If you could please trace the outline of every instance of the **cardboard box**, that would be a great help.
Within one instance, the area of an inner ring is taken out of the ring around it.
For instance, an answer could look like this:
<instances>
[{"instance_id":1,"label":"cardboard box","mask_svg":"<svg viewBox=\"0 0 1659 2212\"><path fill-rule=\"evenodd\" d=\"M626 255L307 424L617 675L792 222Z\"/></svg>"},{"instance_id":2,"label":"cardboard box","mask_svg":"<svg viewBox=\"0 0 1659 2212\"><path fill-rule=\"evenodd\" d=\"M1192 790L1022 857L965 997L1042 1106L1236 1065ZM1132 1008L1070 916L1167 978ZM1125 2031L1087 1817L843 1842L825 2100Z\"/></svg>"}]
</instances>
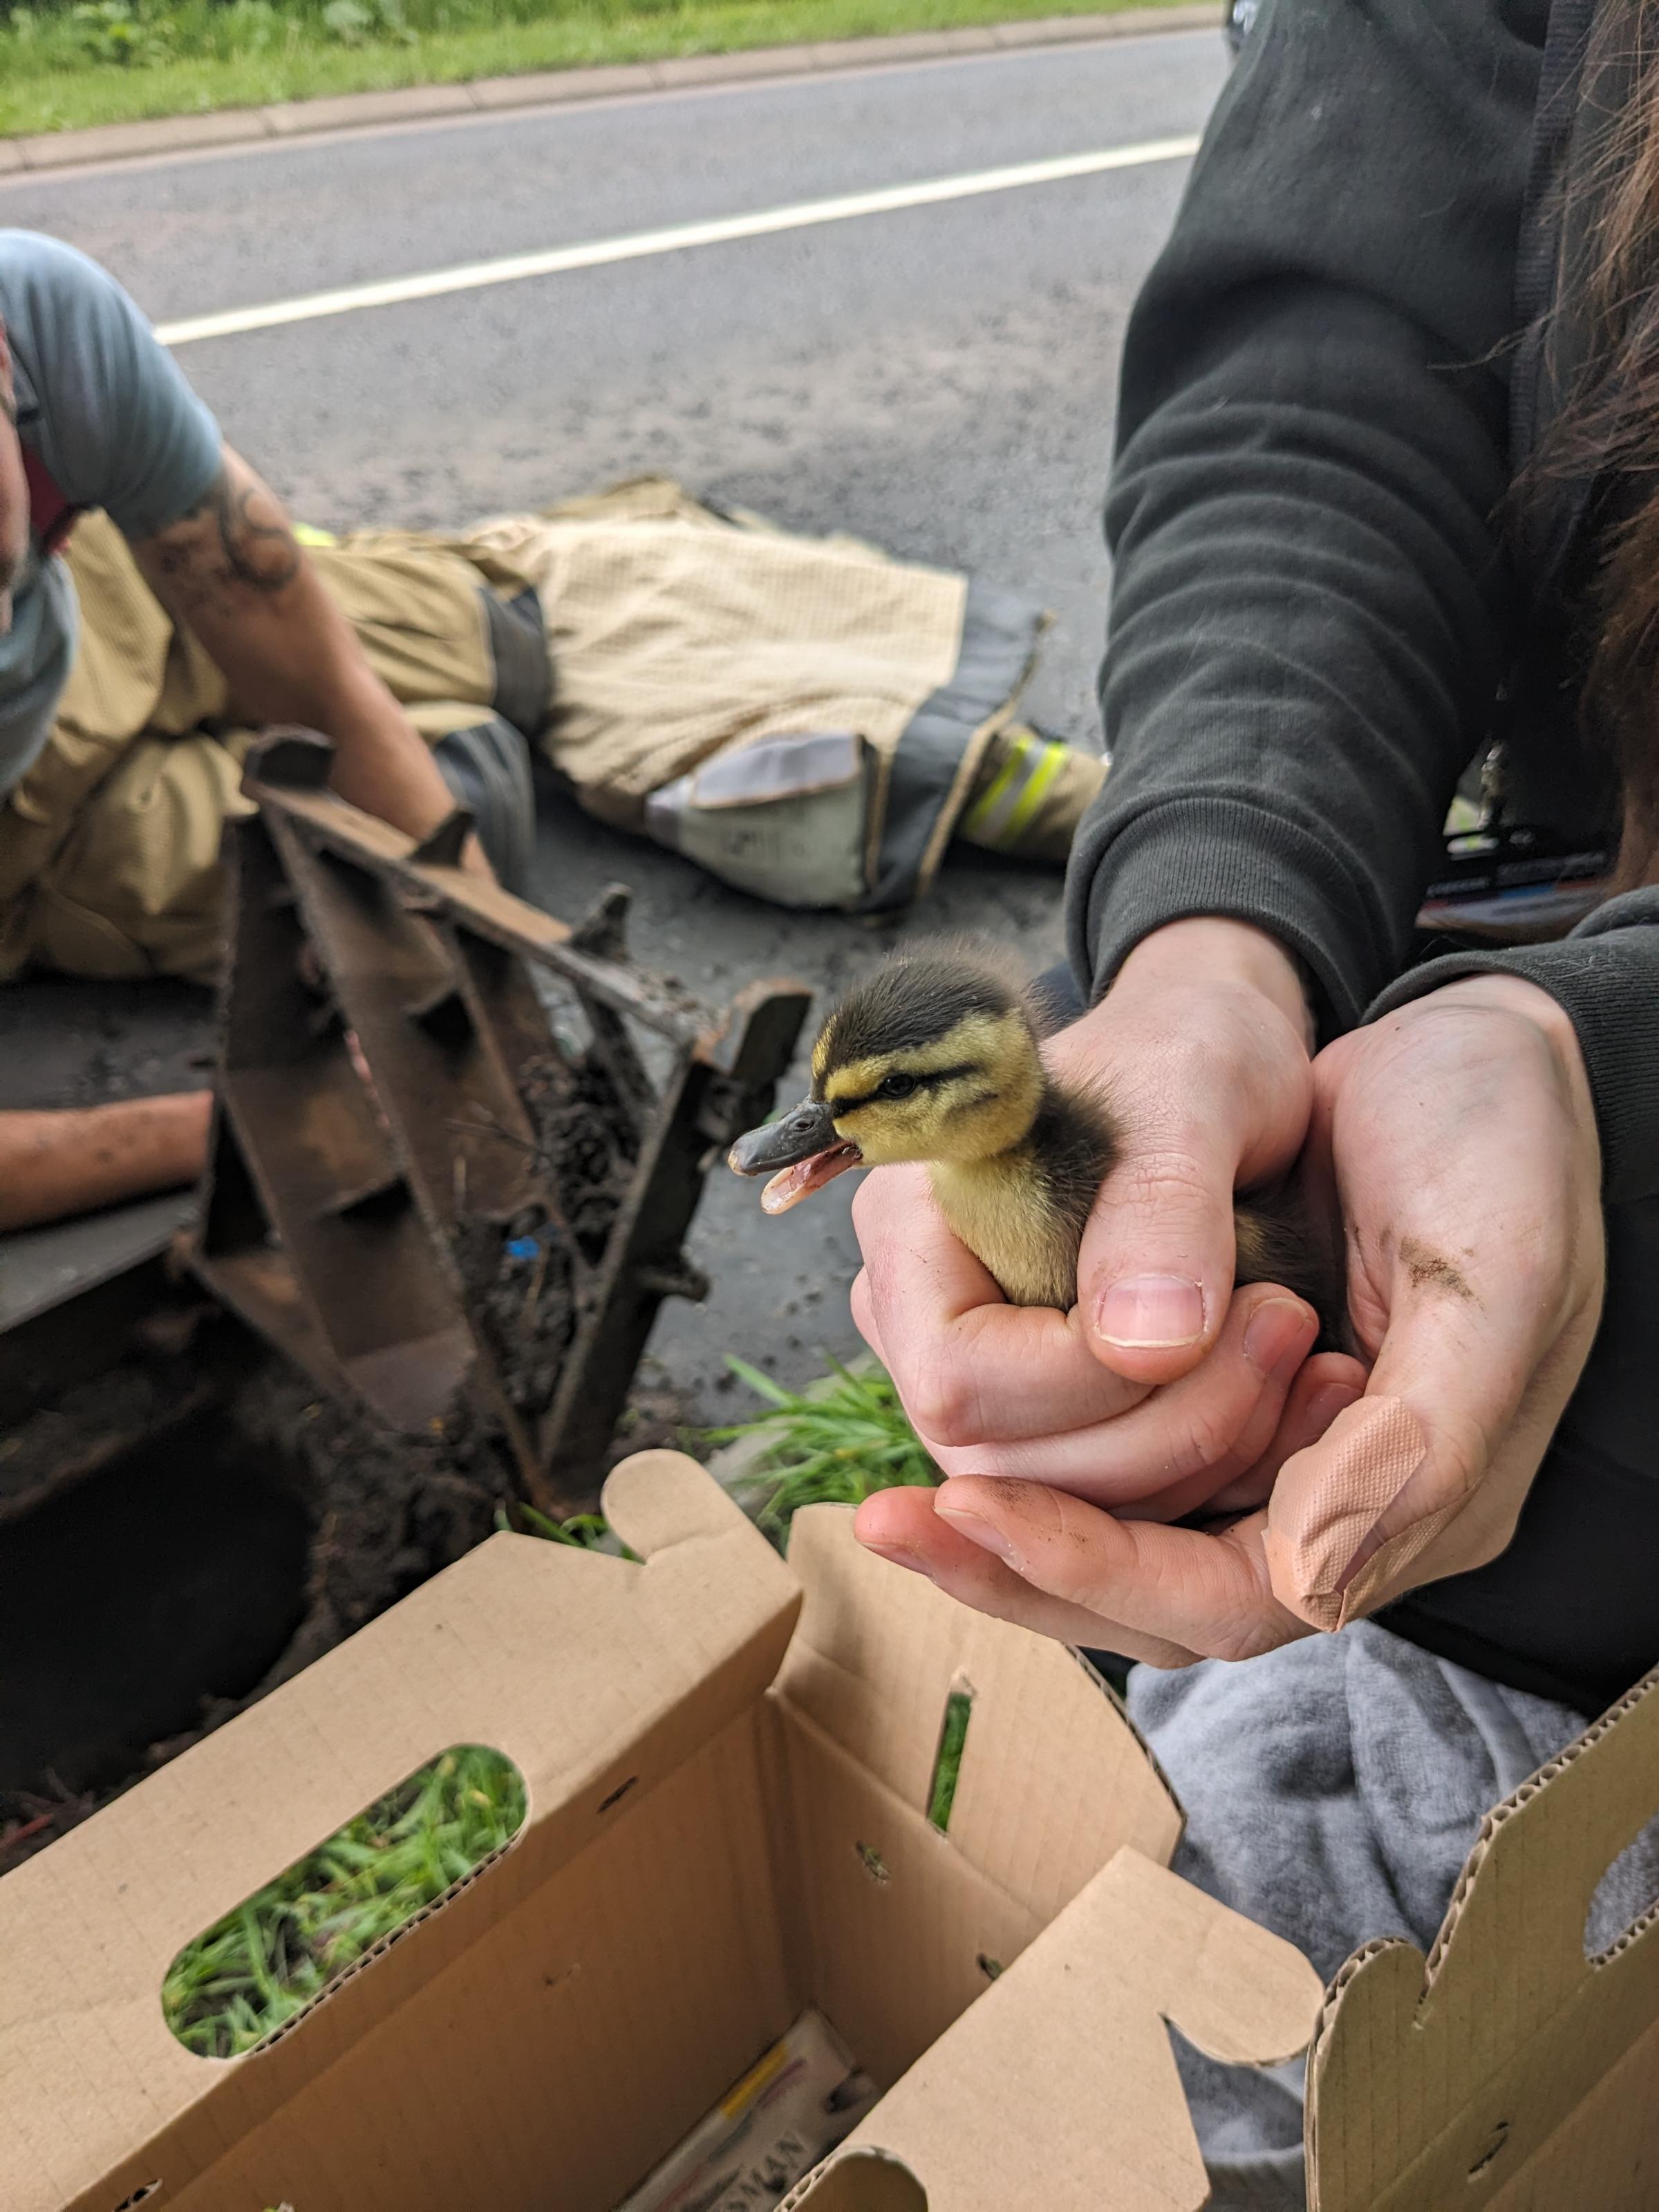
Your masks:
<instances>
[{"instance_id":1,"label":"cardboard box","mask_svg":"<svg viewBox=\"0 0 1659 2212\"><path fill-rule=\"evenodd\" d=\"M1399 1942L1370 1946L1323 1996L1305 1960L1169 1873L1180 1814L1117 1705L1066 1650L976 1615L860 1550L839 1508L800 1516L787 1567L694 1462L653 1452L617 1470L605 1506L644 1565L500 1535L255 1708L0 1882L0 2208L15 2212L613 2212L810 2004L886 2094L789 2203L809 2212L1191 2212L1206 2193L1164 2023L1224 2060L1276 2063L1311 2036L1310 2195L1319 2210L1650 2207L1659 2202L1659 1935L1650 1913L1602 1960L1585 1960L1581 1933L1595 1881L1659 1801L1659 1698L1638 1692L1489 1820L1431 1964ZM427 1759L465 1742L495 1745L525 1772L531 1810L518 1840L262 2049L230 2062L192 2057L163 2026L158 1991L178 1948ZM927 1818L946 1698L973 1699L948 1833Z\"/></svg>"}]
</instances>

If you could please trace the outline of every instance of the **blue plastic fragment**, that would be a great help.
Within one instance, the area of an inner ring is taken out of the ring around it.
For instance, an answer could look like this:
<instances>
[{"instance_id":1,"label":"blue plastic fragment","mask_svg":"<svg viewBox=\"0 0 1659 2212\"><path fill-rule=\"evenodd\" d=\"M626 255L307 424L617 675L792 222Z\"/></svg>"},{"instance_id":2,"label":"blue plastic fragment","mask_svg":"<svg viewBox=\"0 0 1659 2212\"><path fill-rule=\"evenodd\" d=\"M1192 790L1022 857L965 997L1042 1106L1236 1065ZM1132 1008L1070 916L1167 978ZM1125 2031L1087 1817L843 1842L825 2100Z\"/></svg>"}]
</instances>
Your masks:
<instances>
[{"instance_id":1,"label":"blue plastic fragment","mask_svg":"<svg viewBox=\"0 0 1659 2212\"><path fill-rule=\"evenodd\" d=\"M509 1240L505 1248L507 1255L515 1260L525 1261L536 1259L540 1249L538 1240L533 1237L525 1237Z\"/></svg>"}]
</instances>

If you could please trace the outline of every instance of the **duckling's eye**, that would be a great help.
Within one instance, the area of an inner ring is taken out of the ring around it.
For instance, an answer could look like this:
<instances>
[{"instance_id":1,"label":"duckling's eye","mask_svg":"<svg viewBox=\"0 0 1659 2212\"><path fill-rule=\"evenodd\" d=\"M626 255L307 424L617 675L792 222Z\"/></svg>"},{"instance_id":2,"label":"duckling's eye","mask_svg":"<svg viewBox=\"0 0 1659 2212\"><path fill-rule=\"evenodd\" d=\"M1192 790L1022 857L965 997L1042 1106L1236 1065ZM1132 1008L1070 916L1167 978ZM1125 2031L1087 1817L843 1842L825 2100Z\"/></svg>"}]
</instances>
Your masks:
<instances>
[{"instance_id":1,"label":"duckling's eye","mask_svg":"<svg viewBox=\"0 0 1659 2212\"><path fill-rule=\"evenodd\" d=\"M913 1074L903 1073L895 1073L882 1079L877 1088L876 1096L879 1098L891 1100L903 1099L912 1095L918 1087L918 1079Z\"/></svg>"}]
</instances>

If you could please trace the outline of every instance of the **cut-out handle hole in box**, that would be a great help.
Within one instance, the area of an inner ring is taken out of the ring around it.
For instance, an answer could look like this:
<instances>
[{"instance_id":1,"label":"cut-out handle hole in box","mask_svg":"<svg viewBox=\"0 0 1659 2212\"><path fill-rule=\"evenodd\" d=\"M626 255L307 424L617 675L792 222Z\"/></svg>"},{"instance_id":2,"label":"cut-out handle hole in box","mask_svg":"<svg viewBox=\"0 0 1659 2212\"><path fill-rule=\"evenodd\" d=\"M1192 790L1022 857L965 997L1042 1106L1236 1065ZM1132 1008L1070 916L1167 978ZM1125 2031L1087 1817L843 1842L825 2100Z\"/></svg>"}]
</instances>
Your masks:
<instances>
[{"instance_id":1,"label":"cut-out handle hole in box","mask_svg":"<svg viewBox=\"0 0 1659 2212\"><path fill-rule=\"evenodd\" d=\"M164 2016L174 2037L198 2056L224 2059L254 2049L289 2029L347 1973L365 1964L513 1844L526 1817L524 1777L506 1756L485 1746L453 1746L396 1786L179 1951L168 1971L161 1993Z\"/></svg>"}]
</instances>

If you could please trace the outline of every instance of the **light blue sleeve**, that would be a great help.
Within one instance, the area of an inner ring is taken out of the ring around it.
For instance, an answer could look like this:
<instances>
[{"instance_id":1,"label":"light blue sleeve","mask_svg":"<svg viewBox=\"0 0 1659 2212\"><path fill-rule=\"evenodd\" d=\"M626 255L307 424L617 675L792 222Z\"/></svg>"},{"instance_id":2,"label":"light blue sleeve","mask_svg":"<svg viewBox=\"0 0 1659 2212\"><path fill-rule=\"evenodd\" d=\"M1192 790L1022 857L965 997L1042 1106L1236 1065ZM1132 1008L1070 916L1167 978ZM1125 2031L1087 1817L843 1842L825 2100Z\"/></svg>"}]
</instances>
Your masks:
<instances>
[{"instance_id":1,"label":"light blue sleeve","mask_svg":"<svg viewBox=\"0 0 1659 2212\"><path fill-rule=\"evenodd\" d=\"M213 415L196 396L132 300L105 270L71 246L37 234L0 231L0 303L15 358L32 391L38 414L34 429L43 462L72 505L103 508L129 540L141 540L165 529L200 502L221 467L222 436Z\"/></svg>"}]
</instances>

